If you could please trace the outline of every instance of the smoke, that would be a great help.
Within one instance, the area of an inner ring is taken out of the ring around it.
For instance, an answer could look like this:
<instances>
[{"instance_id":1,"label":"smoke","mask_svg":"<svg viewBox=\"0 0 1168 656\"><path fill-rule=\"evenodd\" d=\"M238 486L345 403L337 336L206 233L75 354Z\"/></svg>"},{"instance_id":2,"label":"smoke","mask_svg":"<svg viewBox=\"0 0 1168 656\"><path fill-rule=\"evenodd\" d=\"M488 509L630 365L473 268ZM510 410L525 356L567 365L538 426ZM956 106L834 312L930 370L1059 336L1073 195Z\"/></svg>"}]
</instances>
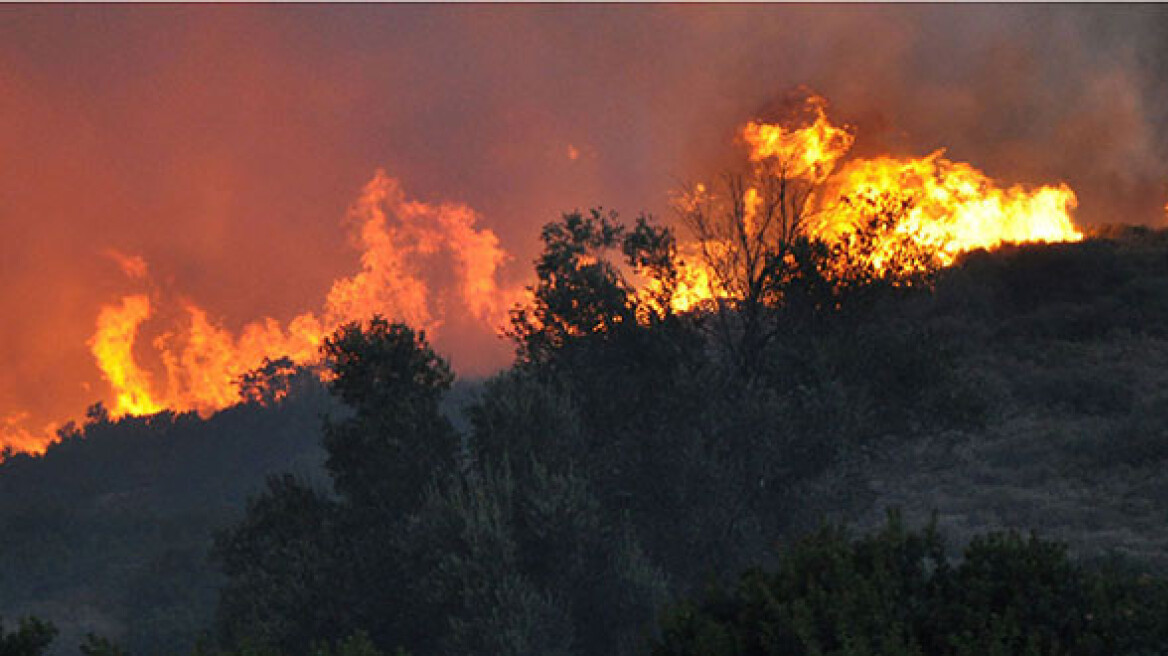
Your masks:
<instances>
[{"instance_id":1,"label":"smoke","mask_svg":"<svg viewBox=\"0 0 1168 656\"><path fill-rule=\"evenodd\" d=\"M79 6L7 7L0 31L0 294L1 434L43 434L48 423L74 416L91 401L115 399L89 349L102 308L144 292L112 253L140 255L155 289L180 293L206 315L155 299L130 354L144 362L176 320L239 339L258 318L269 317L284 329L331 292L337 280L366 270L339 224L377 169L429 206L464 206L476 216L477 233L447 214L446 264L390 280L406 295L414 275L448 300L429 299L417 322L439 322L438 345L461 373L484 374L506 363L510 348L474 316L500 310L483 304L450 314L456 297L495 298L472 281L492 280L497 290L522 286L537 248L538 226L566 210L601 205L630 214L646 209L668 219L668 192L685 180L707 179L741 155L732 142L736 127L766 115L786 90L804 84L829 98L831 115L856 127L855 155L923 155L939 147L1003 180L1039 185L1065 181L1077 192L1079 223L1160 222L1168 192L1168 101L1158 82L1168 59L1160 37L1168 9L1155 6L495 6ZM158 363L152 385L165 388L165 364Z\"/></svg>"}]
</instances>

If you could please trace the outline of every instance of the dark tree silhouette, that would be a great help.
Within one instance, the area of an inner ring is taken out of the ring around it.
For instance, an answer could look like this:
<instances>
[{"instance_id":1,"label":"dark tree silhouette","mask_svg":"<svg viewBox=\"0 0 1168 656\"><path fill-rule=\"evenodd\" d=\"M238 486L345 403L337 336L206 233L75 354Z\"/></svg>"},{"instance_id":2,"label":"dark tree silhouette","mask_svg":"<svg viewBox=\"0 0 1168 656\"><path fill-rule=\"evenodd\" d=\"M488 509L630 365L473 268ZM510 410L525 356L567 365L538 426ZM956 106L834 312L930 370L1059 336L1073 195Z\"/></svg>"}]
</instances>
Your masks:
<instances>
[{"instance_id":1,"label":"dark tree silhouette","mask_svg":"<svg viewBox=\"0 0 1168 656\"><path fill-rule=\"evenodd\" d=\"M455 380L448 364L430 348L423 333L376 316L365 327L355 322L344 326L324 341L324 355L335 377L330 385L332 392L354 412L351 417L326 423L324 445L328 455L326 464L338 492L356 507L403 513L415 508L426 482L453 469L460 445L456 432L439 410L439 401Z\"/></svg>"},{"instance_id":2,"label":"dark tree silhouette","mask_svg":"<svg viewBox=\"0 0 1168 656\"><path fill-rule=\"evenodd\" d=\"M842 528L826 527L784 550L774 571L749 570L732 587L713 586L698 599L682 601L664 614L661 636L652 647L653 656L709 656L851 654L958 656L993 654L1113 656L1163 653L1168 646L1168 581L1111 571L1089 571L1069 561L1061 544L1011 533L996 533L975 538L958 564L950 564L934 524L919 532L907 531L894 512L885 527L877 533L852 540Z\"/></svg>"},{"instance_id":3,"label":"dark tree silhouette","mask_svg":"<svg viewBox=\"0 0 1168 656\"><path fill-rule=\"evenodd\" d=\"M0 656L43 656L57 634L56 628L50 623L35 617L28 617L20 620L15 631L6 632L0 622Z\"/></svg>"}]
</instances>

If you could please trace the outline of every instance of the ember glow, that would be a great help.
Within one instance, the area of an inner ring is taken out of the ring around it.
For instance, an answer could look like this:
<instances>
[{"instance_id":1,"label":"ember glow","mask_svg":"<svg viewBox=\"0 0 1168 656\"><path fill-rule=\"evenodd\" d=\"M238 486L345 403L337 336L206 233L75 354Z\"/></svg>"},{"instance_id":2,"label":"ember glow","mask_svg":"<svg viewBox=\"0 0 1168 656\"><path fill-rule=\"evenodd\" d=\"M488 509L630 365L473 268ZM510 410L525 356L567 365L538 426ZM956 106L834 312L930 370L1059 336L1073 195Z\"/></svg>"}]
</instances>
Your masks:
<instances>
[{"instance_id":1,"label":"ember glow","mask_svg":"<svg viewBox=\"0 0 1168 656\"><path fill-rule=\"evenodd\" d=\"M433 205L407 199L398 182L379 170L353 207L346 221L352 226L354 243L361 251L361 271L336 281L319 312L305 312L283 325L270 317L252 321L236 335L218 325L203 308L188 299L180 302L184 320L157 336L150 344L164 376L155 376L135 360L135 348L141 336L141 325L153 315L151 295L132 293L101 309L90 347L99 367L115 395L109 411L113 417L147 414L165 410L211 412L240 402L239 379L268 360L287 357L303 365L316 361L322 340L343 323L380 314L405 321L434 335L441 332L445 313L466 311L486 325L501 325L511 298L496 282L496 271L507 257L492 231L478 227L478 216L466 206L454 204ZM455 270L456 282L452 290L434 289L424 273L443 262ZM116 258L130 277L141 278L146 265L140 257Z\"/></svg>"}]
</instances>

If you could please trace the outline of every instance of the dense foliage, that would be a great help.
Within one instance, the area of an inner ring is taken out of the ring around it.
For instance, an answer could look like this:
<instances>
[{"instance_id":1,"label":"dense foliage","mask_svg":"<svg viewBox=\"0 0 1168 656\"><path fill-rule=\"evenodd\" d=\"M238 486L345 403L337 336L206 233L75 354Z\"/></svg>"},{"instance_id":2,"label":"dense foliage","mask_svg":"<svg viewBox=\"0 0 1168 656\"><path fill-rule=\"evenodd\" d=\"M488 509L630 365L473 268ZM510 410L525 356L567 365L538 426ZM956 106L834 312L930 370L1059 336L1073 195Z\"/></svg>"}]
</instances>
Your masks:
<instances>
[{"instance_id":1,"label":"dense foliage","mask_svg":"<svg viewBox=\"0 0 1168 656\"><path fill-rule=\"evenodd\" d=\"M805 491L845 457L885 443L890 433L906 439L930 429L975 430L986 422L988 399L951 369L963 345L940 331L931 317L947 300L926 284L903 284L837 259L806 267L807 275L775 268L778 307L755 316L753 327L734 320L745 308L720 305L677 314L670 306L677 256L672 234L642 219L629 231L614 215L571 214L545 227L532 303L512 315L517 365L487 384L467 410L470 431L456 445L435 401L450 379L446 365L408 328L376 319L367 327L350 325L327 346L338 375L331 386L357 414L325 431L334 496L285 479L252 505L248 520L219 543L231 581L223 597L224 637L230 644L266 643L292 654L315 641L367 630L378 648L442 654L616 654L641 652L654 633L652 617L666 597L695 593L707 579L724 580L752 563L775 562L774 543L820 515ZM923 544L929 575L890 569L846 600L821 598L832 621L816 628L818 641L868 654L847 636L887 629L902 604L948 608L951 616L932 616L938 636L920 634L914 626L896 627L888 645L931 653L966 639L965 648L1059 654L1065 643L1026 632L1043 630L1027 617L969 634L979 621L952 610L975 602L895 597L895 589L944 585L974 593L983 582L965 576L984 554L976 541L952 580L938 540L929 537ZM1077 585L1070 569L1033 572L1009 564L1019 547L1008 540L987 552L987 585ZM810 258L839 258L842 254L801 241ZM655 281L646 295L631 275ZM771 337L743 342L744 330ZM1141 633L1153 645L1161 636Z\"/></svg>"},{"instance_id":2,"label":"dense foliage","mask_svg":"<svg viewBox=\"0 0 1168 656\"><path fill-rule=\"evenodd\" d=\"M114 421L98 406L42 457L10 454L0 472L0 595L5 616L45 616L62 628L58 648L96 654L136 653L269 654L628 654L639 653L1036 654L1159 653L1164 648L1162 580L1138 571L1168 564L1156 559L1168 489L1162 389L1168 389L1168 238L1150 231L1116 231L1082 243L970 254L952 268L897 280L862 266L866 232L836 250L795 235L781 245L791 257L768 261L741 279L759 285L758 308L722 301L673 310L682 262L672 232L644 219L625 227L613 213L572 213L544 227L531 302L512 314L516 365L480 385L461 386L421 333L379 317L346 326L325 344L331 399L314 377L277 361L240 381L247 403L209 418L170 414ZM854 542L838 529L823 529L789 550L775 549L834 516L870 527L888 504L917 517L935 508L951 544L892 525ZM1048 542L992 532L1004 526L1037 527L1057 533L1084 562ZM883 230L896 199L873 208L867 231ZM1035 490L1071 488L1099 495L1046 500ZM791 651L767 652L762 635Z\"/></svg>"},{"instance_id":3,"label":"dense foliage","mask_svg":"<svg viewBox=\"0 0 1168 656\"><path fill-rule=\"evenodd\" d=\"M752 569L730 587L713 586L700 599L677 604L664 615L661 638L651 648L653 656L796 656L809 655L837 656L1114 655L1159 654L1168 646L1168 581L1117 570L1088 570L1069 561L1063 545L1013 533L995 533L973 539L956 565L950 564L935 526L911 533L894 513L882 531L853 541L841 528L824 528L786 549L774 571Z\"/></svg>"},{"instance_id":4,"label":"dense foliage","mask_svg":"<svg viewBox=\"0 0 1168 656\"><path fill-rule=\"evenodd\" d=\"M299 372L277 382L293 391L283 402L266 406L254 401L203 419L192 413L111 420L102 407L94 406L85 425L66 427L42 457L13 454L0 464L0 609L7 616L35 615L51 619L61 632L55 644L74 649L89 632L116 636L136 653L163 653L190 648L212 619L223 575L206 559L212 531L239 520L246 500L271 472L289 470L309 474L320 470L320 415L334 404L312 374Z\"/></svg>"}]
</instances>

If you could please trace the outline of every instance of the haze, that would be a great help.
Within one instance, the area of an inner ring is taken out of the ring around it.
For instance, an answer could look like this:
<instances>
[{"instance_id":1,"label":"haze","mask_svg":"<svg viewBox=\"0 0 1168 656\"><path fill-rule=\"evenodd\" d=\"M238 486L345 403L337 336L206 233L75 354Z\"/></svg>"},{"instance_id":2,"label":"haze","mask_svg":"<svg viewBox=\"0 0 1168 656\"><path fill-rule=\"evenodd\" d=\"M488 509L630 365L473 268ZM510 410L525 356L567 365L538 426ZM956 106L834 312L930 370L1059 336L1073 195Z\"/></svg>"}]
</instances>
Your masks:
<instances>
[{"instance_id":1,"label":"haze","mask_svg":"<svg viewBox=\"0 0 1168 656\"><path fill-rule=\"evenodd\" d=\"M939 147L1001 179L1036 184L1066 181L1078 193L1080 226L1113 222L1161 224L1168 193L1168 99L1157 81L1168 59L1160 38L1168 10L1160 7L554 6L7 6L0 7L0 362L0 435L34 437L110 395L87 347L101 306L148 287L126 275L113 253L144 258L153 288L198 304L228 330L268 315L282 321L320 306L334 281L361 267L341 221L379 168L397 180L413 200L467 204L510 254L499 284L516 287L527 279L540 225L571 209L604 206L630 216L645 210L669 220L668 195L681 181L711 177L732 157L734 130L800 84L828 97L834 114L858 129L857 153L922 154ZM451 319L436 341L462 375L484 375L507 363L511 351L492 325ZM160 315L148 329L165 331L168 317Z\"/></svg>"}]
</instances>

